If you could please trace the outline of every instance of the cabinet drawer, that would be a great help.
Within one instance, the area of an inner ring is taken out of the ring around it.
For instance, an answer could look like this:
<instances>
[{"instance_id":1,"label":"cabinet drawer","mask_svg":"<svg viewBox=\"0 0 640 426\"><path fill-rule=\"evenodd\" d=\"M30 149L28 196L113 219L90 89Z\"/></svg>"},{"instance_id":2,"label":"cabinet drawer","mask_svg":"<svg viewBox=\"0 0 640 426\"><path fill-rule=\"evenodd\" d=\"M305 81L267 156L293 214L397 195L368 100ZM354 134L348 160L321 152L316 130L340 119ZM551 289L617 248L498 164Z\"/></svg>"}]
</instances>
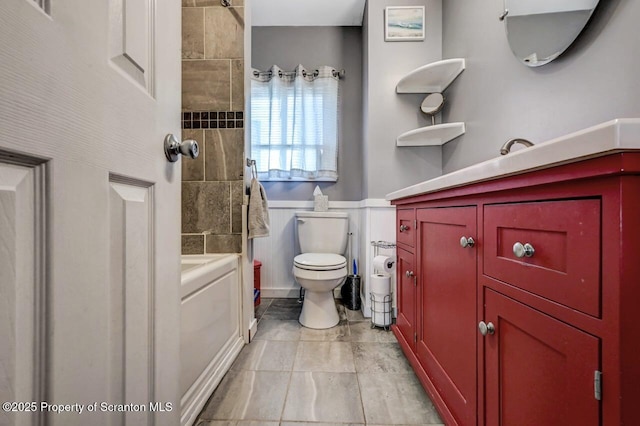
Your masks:
<instances>
[{"instance_id":1,"label":"cabinet drawer","mask_svg":"<svg viewBox=\"0 0 640 426\"><path fill-rule=\"evenodd\" d=\"M415 246L415 209L398 209L397 212L397 242L404 244L411 247Z\"/></svg>"},{"instance_id":2,"label":"cabinet drawer","mask_svg":"<svg viewBox=\"0 0 640 426\"><path fill-rule=\"evenodd\" d=\"M572 200L484 206L484 257L483 268L484 274L595 317L600 317L600 249L601 245L600 200Z\"/></svg>"}]
</instances>

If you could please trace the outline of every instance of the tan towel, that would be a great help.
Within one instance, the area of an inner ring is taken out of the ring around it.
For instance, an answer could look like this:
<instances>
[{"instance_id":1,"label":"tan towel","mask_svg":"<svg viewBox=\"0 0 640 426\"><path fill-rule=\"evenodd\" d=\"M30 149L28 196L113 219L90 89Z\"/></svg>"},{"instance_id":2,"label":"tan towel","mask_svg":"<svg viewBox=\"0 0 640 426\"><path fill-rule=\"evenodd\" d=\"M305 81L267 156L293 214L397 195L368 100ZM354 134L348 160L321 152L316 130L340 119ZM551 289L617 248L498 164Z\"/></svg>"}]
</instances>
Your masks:
<instances>
[{"instance_id":1,"label":"tan towel","mask_svg":"<svg viewBox=\"0 0 640 426\"><path fill-rule=\"evenodd\" d=\"M254 177L251 182L250 189L248 215L248 238L265 237L269 236L269 227L270 225L267 199L265 190L261 183Z\"/></svg>"}]
</instances>

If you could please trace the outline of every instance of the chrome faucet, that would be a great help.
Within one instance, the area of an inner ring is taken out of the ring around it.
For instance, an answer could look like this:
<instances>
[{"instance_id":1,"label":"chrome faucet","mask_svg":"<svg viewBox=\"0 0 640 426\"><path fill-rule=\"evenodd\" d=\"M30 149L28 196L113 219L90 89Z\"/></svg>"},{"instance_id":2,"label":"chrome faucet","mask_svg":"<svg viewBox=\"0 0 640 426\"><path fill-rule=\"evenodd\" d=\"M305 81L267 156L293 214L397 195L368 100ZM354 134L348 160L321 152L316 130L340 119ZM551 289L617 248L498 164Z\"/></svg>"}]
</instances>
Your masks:
<instances>
[{"instance_id":1,"label":"chrome faucet","mask_svg":"<svg viewBox=\"0 0 640 426\"><path fill-rule=\"evenodd\" d=\"M525 146L526 147L531 147L535 145L531 142L525 139L521 138L515 138L508 141L501 147L500 152L501 155L505 155L509 154L512 147L515 143L519 143Z\"/></svg>"}]
</instances>

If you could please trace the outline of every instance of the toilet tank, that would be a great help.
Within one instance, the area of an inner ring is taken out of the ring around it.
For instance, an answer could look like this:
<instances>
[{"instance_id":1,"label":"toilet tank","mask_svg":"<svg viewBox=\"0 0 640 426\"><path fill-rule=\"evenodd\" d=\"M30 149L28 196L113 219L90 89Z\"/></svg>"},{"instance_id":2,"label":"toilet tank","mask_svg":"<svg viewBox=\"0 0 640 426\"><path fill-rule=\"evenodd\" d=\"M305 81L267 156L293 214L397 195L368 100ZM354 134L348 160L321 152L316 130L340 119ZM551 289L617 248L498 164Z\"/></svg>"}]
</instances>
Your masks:
<instances>
[{"instance_id":1,"label":"toilet tank","mask_svg":"<svg viewBox=\"0 0 640 426\"><path fill-rule=\"evenodd\" d=\"M348 228L348 213L344 212L325 212L305 211L305 212L295 212L298 239L302 253L327 253L344 254L346 249Z\"/></svg>"}]
</instances>

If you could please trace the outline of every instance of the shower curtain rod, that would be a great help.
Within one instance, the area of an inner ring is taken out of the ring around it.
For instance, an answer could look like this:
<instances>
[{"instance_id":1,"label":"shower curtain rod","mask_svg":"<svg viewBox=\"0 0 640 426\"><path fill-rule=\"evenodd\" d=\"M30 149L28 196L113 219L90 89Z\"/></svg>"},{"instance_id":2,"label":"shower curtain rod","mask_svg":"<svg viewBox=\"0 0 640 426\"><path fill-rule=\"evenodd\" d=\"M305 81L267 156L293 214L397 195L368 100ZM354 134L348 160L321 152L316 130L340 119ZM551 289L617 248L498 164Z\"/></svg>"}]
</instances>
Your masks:
<instances>
[{"instance_id":1,"label":"shower curtain rod","mask_svg":"<svg viewBox=\"0 0 640 426\"><path fill-rule=\"evenodd\" d=\"M343 69L339 71L336 70L332 71L332 76L340 79L345 76L345 70ZM270 71L253 71L253 76L257 77L261 75L267 75L271 77L273 73L269 70ZM297 71L279 71L279 76L281 77L284 75L295 75ZM313 70L313 77L317 77L320 71L317 70ZM307 76L306 71L303 71L303 76L305 77Z\"/></svg>"}]
</instances>

